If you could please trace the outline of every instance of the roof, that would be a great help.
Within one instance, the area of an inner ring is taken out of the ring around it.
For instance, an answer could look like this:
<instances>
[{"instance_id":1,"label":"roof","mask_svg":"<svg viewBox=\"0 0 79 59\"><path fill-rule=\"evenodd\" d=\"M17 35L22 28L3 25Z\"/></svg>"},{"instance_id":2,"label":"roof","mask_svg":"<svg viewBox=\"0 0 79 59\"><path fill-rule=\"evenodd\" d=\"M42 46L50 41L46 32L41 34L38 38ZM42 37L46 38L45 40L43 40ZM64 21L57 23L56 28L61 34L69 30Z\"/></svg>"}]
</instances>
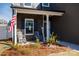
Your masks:
<instances>
[{"instance_id":1,"label":"roof","mask_svg":"<svg viewBox=\"0 0 79 59\"><path fill-rule=\"evenodd\" d=\"M37 14L44 15L48 15L55 16L53 15L57 16L55 15L60 16L61 16L66 12L62 11L56 11L58 10L51 11L41 10L32 8L28 8L15 6L11 6L11 8L15 8L17 11L17 13L22 13L33 14Z\"/></svg>"}]
</instances>

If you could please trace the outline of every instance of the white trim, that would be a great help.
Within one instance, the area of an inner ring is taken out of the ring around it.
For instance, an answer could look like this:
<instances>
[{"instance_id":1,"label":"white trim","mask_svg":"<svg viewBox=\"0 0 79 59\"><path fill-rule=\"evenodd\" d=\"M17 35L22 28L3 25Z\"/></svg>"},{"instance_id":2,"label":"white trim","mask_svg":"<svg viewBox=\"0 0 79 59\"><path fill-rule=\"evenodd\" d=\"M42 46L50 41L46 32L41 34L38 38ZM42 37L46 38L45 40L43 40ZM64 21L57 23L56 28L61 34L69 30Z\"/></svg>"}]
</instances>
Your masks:
<instances>
[{"instance_id":1,"label":"white trim","mask_svg":"<svg viewBox=\"0 0 79 59\"><path fill-rule=\"evenodd\" d=\"M26 3L23 3L23 6L28 8L32 8L32 2L31 5L28 6L24 4Z\"/></svg>"},{"instance_id":2,"label":"white trim","mask_svg":"<svg viewBox=\"0 0 79 59\"><path fill-rule=\"evenodd\" d=\"M42 3L42 6L45 7L50 7L50 5L51 4L47 3L48 5L47 6L43 4L45 3Z\"/></svg>"},{"instance_id":3,"label":"white trim","mask_svg":"<svg viewBox=\"0 0 79 59\"><path fill-rule=\"evenodd\" d=\"M24 34L26 35L34 35L34 19L26 18L25 17L25 21L24 26L25 24L24 29ZM26 33L26 28L25 30L26 26L26 20L32 20L33 22L33 33L29 33L29 34Z\"/></svg>"},{"instance_id":4,"label":"white trim","mask_svg":"<svg viewBox=\"0 0 79 59\"><path fill-rule=\"evenodd\" d=\"M28 9L23 9L15 8L17 11L17 13L30 14L43 15L47 15L56 16L54 15L59 16L63 16L64 13L62 12L57 12L51 11L53 12L49 11L45 11L33 9L30 9L26 8Z\"/></svg>"}]
</instances>

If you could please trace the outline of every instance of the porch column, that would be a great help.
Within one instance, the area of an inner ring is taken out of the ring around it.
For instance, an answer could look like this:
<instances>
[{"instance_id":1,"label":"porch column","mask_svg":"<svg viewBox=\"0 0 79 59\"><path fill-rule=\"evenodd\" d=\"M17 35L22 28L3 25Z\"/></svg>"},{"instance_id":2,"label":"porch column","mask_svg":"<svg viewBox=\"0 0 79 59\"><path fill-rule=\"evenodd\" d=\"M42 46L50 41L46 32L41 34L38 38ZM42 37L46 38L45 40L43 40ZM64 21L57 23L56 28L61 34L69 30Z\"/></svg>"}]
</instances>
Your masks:
<instances>
[{"instance_id":1,"label":"porch column","mask_svg":"<svg viewBox=\"0 0 79 59\"><path fill-rule=\"evenodd\" d=\"M14 45L18 44L17 43L17 11L15 10L16 15L15 13L16 17L16 19L14 27Z\"/></svg>"},{"instance_id":2,"label":"porch column","mask_svg":"<svg viewBox=\"0 0 79 59\"><path fill-rule=\"evenodd\" d=\"M15 26L14 31L15 29L14 33L15 31L15 35L14 38L15 36L14 40L15 38L14 43L16 46L17 42L17 25L16 24L18 23L15 22L14 28Z\"/></svg>"},{"instance_id":3,"label":"porch column","mask_svg":"<svg viewBox=\"0 0 79 59\"><path fill-rule=\"evenodd\" d=\"M47 30L46 29L47 35L46 33L47 37L47 41L48 40L50 35L50 32L49 27L50 29L49 24L49 15L46 15L46 24L47 22L46 26Z\"/></svg>"}]
</instances>

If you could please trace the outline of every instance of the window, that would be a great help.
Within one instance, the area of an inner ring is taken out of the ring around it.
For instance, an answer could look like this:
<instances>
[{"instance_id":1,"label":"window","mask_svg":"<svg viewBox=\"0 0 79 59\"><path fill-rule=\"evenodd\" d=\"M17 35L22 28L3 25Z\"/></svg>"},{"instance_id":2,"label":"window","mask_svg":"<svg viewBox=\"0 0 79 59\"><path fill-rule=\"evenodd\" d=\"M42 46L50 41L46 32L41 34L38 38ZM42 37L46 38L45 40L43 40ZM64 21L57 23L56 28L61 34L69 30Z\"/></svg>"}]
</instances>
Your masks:
<instances>
[{"instance_id":1,"label":"window","mask_svg":"<svg viewBox=\"0 0 79 59\"><path fill-rule=\"evenodd\" d=\"M25 19L25 35L33 35L34 33L34 19Z\"/></svg>"},{"instance_id":2,"label":"window","mask_svg":"<svg viewBox=\"0 0 79 59\"><path fill-rule=\"evenodd\" d=\"M31 3L24 3L24 7L30 7L28 8L32 7L32 4Z\"/></svg>"},{"instance_id":3,"label":"window","mask_svg":"<svg viewBox=\"0 0 79 59\"><path fill-rule=\"evenodd\" d=\"M42 6L45 7L49 7L49 3L42 3Z\"/></svg>"}]
</instances>

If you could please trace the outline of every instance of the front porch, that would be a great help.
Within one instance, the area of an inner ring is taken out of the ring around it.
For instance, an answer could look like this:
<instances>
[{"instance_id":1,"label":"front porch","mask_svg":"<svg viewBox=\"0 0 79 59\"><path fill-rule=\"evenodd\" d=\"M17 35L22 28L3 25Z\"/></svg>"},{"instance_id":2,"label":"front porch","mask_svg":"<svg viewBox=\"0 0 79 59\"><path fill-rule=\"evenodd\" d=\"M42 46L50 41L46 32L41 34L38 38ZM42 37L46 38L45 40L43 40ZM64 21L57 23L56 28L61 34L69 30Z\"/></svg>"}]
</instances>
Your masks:
<instances>
[{"instance_id":1,"label":"front porch","mask_svg":"<svg viewBox=\"0 0 79 59\"><path fill-rule=\"evenodd\" d=\"M17 29L19 29L23 34L25 36L27 41L35 41L35 36L34 38L35 32L39 32L40 34L41 35L42 35L42 31L43 23L43 17L44 16L40 15L26 14L18 13L17 16Z\"/></svg>"},{"instance_id":2,"label":"front porch","mask_svg":"<svg viewBox=\"0 0 79 59\"><path fill-rule=\"evenodd\" d=\"M25 40L26 42L30 40L34 41L35 39L35 33L38 32L40 33L41 37L40 41L44 41L43 42L47 40L47 38L48 40L50 36L52 31L51 28L53 27L49 26L53 23L50 21L54 19L51 18L54 16L61 16L65 13L61 12L57 12L51 11L53 12L47 11L45 11L33 9L29 9L25 8L27 9L19 8L15 8L13 9L17 12L14 12L17 14L17 18L16 23L14 27L15 27L15 31L14 32L15 34L14 35L15 39L14 37L14 42L15 44L19 43L18 37L17 34L18 36L18 31L21 31L23 35L23 37L27 38ZM23 40L22 37L21 39Z\"/></svg>"}]
</instances>

